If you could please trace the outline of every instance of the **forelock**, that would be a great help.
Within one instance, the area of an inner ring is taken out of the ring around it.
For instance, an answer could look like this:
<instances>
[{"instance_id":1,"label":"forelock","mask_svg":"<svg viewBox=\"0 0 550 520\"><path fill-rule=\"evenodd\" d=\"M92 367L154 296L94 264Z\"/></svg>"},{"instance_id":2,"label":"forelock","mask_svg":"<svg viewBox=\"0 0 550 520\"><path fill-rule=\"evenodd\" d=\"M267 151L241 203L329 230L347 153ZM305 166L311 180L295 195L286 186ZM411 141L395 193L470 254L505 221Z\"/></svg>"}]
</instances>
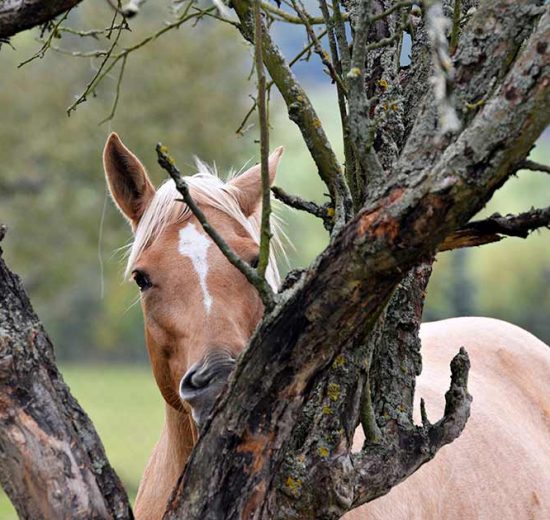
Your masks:
<instances>
[{"instance_id":1,"label":"forelock","mask_svg":"<svg viewBox=\"0 0 550 520\"><path fill-rule=\"evenodd\" d=\"M129 249L125 276L129 277L135 263L144 250L151 246L169 225L183 222L192 216L192 212L185 203L181 202L181 196L176 187L174 181L170 179L159 187L154 197L141 218L135 231L134 240ZM246 217L242 211L229 185L220 179L215 169L196 159L198 171L195 175L186 178L193 200L199 205L209 205L231 217L247 230L254 241L259 244L260 236L260 225L257 216ZM281 239L284 235L280 228L280 219L273 215L271 225L273 234L272 245L272 251L266 277L271 286L276 290L281 282L277 266L277 255L285 255Z\"/></svg>"}]
</instances>

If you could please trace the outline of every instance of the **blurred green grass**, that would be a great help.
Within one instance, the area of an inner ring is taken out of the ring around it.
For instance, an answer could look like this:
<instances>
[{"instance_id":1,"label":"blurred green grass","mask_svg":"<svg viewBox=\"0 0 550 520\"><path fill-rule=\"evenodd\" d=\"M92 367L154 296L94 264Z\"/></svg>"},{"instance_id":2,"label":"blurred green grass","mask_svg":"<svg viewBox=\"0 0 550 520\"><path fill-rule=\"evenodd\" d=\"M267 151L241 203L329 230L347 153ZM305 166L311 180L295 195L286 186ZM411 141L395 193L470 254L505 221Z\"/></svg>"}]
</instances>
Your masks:
<instances>
[{"instance_id":1,"label":"blurred green grass","mask_svg":"<svg viewBox=\"0 0 550 520\"><path fill-rule=\"evenodd\" d=\"M84 366L68 365L62 367L62 373L73 394L92 420L104 444L108 458L122 480L133 502L145 464L154 445L159 437L163 421L164 406L150 370L147 367L115 364L107 366ZM0 489L0 520L16 520L17 516L7 497Z\"/></svg>"}]
</instances>

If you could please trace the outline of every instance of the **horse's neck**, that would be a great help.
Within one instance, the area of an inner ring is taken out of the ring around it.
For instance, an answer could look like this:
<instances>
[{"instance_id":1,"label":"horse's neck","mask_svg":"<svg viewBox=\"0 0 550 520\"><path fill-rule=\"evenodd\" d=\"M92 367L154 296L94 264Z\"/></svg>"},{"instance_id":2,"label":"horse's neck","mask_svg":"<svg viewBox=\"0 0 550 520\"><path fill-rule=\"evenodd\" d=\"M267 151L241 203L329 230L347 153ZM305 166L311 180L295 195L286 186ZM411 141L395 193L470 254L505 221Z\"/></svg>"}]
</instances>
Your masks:
<instances>
[{"instance_id":1,"label":"horse's neck","mask_svg":"<svg viewBox=\"0 0 550 520\"><path fill-rule=\"evenodd\" d=\"M195 430L189 414L179 412L166 404L165 423L161 436L152 453L140 483L135 505L135 515L137 520L145 519L152 520L160 519L166 508L167 501L179 477L192 450L196 436Z\"/></svg>"}]
</instances>

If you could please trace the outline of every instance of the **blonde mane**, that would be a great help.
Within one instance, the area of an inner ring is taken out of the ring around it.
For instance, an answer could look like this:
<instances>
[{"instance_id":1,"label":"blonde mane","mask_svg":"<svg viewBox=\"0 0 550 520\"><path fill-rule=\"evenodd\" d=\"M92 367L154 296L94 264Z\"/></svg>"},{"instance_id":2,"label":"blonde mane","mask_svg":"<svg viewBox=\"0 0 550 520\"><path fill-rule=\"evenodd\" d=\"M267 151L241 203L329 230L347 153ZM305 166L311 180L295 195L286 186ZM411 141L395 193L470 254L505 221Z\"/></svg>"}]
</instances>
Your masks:
<instances>
[{"instance_id":1,"label":"blonde mane","mask_svg":"<svg viewBox=\"0 0 550 520\"><path fill-rule=\"evenodd\" d=\"M159 187L153 199L144 213L135 231L134 242L130 245L125 275L129 276L137 259L145 249L149 247L162 233L168 225L183 222L191 217L192 213L188 206L181 201L181 196L176 187L174 181L170 179ZM220 179L216 170L209 167L200 160L196 160L198 172L194 175L186 178L193 200L199 205L208 205L224 213L236 221L247 230L254 241L259 244L260 238L260 225L257 214L246 218L240 207L234 194L236 188ZM280 276L277 264L277 256L282 255L286 257L281 238L285 238L280 226L280 219L273 215L271 225L273 235L270 259L266 274L267 282L276 290L280 283Z\"/></svg>"}]
</instances>

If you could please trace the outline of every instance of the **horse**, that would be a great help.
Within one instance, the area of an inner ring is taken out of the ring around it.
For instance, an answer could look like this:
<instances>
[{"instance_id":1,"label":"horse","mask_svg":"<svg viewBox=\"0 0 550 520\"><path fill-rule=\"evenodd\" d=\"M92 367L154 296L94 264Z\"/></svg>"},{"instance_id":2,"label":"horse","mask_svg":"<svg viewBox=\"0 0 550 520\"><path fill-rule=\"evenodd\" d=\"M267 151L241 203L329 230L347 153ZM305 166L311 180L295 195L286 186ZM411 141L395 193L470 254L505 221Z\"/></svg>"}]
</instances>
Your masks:
<instances>
[{"instance_id":1,"label":"horse","mask_svg":"<svg viewBox=\"0 0 550 520\"><path fill-rule=\"evenodd\" d=\"M105 144L103 161L106 178L113 200L131 226L134 235L126 270L140 288L146 343L153 374L165 402L165 423L159 440L153 450L141 480L135 504L135 515L138 520L161 520L169 498L198 437L198 426L204 421L260 319L264 308L256 291L213 243L189 208L182 201L173 181L167 181L156 190L139 160L113 132ZM462 435L387 495L344 515L347 520L372 519L521 520L550 518L550 348L526 331L493 318L455 318L421 325L423 371L417 382L417 396L423 396L429 416L441 417L449 376L449 362L459 346L466 345L471 359L469 389L474 397L470 418ZM254 166L225 182L199 161L197 174L187 178L192 196L208 220L236 253L253 267L258 264L261 199L260 165ZM273 183L283 151L280 147L269 156L269 181ZM271 256L265 277L276 291L280 282L275 260ZM363 438L359 428L353 445L360 449Z\"/></svg>"}]
</instances>

